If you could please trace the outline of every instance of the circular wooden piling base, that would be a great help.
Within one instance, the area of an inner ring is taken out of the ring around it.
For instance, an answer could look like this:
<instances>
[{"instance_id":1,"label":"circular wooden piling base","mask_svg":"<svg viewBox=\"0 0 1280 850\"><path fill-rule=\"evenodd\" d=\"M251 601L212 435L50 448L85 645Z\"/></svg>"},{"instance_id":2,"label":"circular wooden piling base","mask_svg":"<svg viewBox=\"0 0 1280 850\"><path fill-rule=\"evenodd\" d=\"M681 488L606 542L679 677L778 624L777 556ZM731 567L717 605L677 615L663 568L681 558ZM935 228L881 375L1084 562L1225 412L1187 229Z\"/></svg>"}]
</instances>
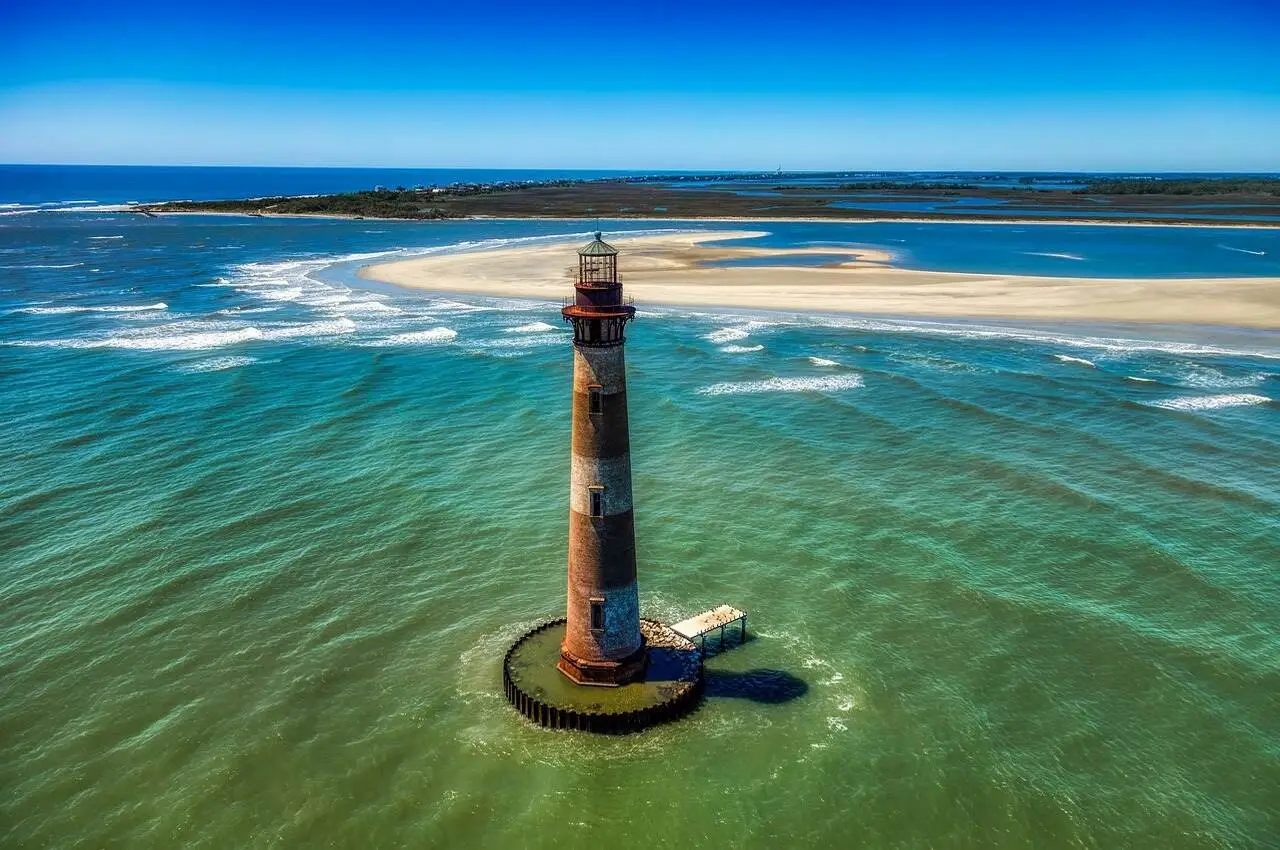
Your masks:
<instances>
[{"instance_id":1,"label":"circular wooden piling base","mask_svg":"<svg viewBox=\"0 0 1280 850\"><path fill-rule=\"evenodd\" d=\"M641 631L646 644L647 664L643 678L618 688L576 685L557 669L566 622L563 617L540 625L521 637L505 654L502 682L507 699L522 715L544 727L610 734L626 734L683 717L699 705L704 687L700 652L693 643L656 620L641 620Z\"/></svg>"}]
</instances>

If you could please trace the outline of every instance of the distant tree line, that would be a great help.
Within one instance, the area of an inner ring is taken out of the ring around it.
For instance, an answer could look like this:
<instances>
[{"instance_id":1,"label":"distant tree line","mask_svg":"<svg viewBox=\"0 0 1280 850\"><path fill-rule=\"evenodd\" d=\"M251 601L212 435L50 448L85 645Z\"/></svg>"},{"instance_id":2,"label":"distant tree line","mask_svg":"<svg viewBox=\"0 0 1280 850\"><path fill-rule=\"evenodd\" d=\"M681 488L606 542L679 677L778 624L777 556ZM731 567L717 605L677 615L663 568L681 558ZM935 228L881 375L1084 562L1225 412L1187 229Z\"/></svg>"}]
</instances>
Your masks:
<instances>
[{"instance_id":1,"label":"distant tree line","mask_svg":"<svg viewBox=\"0 0 1280 850\"><path fill-rule=\"evenodd\" d=\"M198 211L296 215L307 214L345 215L386 218L421 219L440 219L454 217L448 210L437 203L438 197L427 190L406 189L401 187L396 189L381 188L359 192L309 197L275 197L241 200L224 200L168 203L148 206L159 211Z\"/></svg>"},{"instance_id":2,"label":"distant tree line","mask_svg":"<svg viewBox=\"0 0 1280 850\"><path fill-rule=\"evenodd\" d=\"M1092 181L1082 188L1073 190L1075 194L1217 196L1221 195L1280 196L1280 178L1252 177L1248 178L1170 179L1148 178L1109 179Z\"/></svg>"}]
</instances>

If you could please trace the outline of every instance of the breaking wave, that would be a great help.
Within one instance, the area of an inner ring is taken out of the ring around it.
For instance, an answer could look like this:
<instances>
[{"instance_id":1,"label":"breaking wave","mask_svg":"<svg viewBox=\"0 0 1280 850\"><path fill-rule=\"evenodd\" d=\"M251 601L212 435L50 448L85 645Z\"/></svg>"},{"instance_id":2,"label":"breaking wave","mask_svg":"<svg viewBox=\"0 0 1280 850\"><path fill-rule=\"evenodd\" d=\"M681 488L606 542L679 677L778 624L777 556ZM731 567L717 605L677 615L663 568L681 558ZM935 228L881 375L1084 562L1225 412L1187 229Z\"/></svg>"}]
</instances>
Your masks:
<instances>
[{"instance_id":1,"label":"breaking wave","mask_svg":"<svg viewBox=\"0 0 1280 850\"><path fill-rule=\"evenodd\" d=\"M226 356L203 360L181 366L179 371L198 373L224 370L259 362L257 358L249 356Z\"/></svg>"},{"instance_id":2,"label":"breaking wave","mask_svg":"<svg viewBox=\"0 0 1280 850\"><path fill-rule=\"evenodd\" d=\"M338 319L331 321L261 327L232 325L228 323L194 322L180 322L151 328L130 330L105 336L65 339L35 340L20 340L6 343L14 346L71 349L117 349L149 351L205 350L250 342L345 335L356 331L356 325L348 319Z\"/></svg>"},{"instance_id":3,"label":"breaking wave","mask_svg":"<svg viewBox=\"0 0 1280 850\"><path fill-rule=\"evenodd\" d=\"M1195 411L1212 410L1231 407L1267 404L1273 400L1268 397L1254 394L1222 394L1210 396L1176 398L1150 402L1151 406L1180 411Z\"/></svg>"},{"instance_id":4,"label":"breaking wave","mask_svg":"<svg viewBox=\"0 0 1280 850\"><path fill-rule=\"evenodd\" d=\"M80 267L86 264L82 262L58 264L33 264L11 265L0 266L0 268L15 270L61 269Z\"/></svg>"},{"instance_id":5,"label":"breaking wave","mask_svg":"<svg viewBox=\"0 0 1280 850\"><path fill-rule=\"evenodd\" d=\"M736 341L747 338L750 334L747 330L739 328L723 328L707 333L704 338L714 343L724 343Z\"/></svg>"},{"instance_id":6,"label":"breaking wave","mask_svg":"<svg viewBox=\"0 0 1280 850\"><path fill-rule=\"evenodd\" d=\"M708 395L753 394L783 392L835 392L863 387L863 379L857 375L829 376L793 378L776 377L758 381L718 383L698 389L696 393Z\"/></svg>"},{"instance_id":7,"label":"breaking wave","mask_svg":"<svg viewBox=\"0 0 1280 850\"><path fill-rule=\"evenodd\" d=\"M548 332L554 332L558 330L555 326L545 322L536 322L528 324L506 328L504 332L514 334L530 334Z\"/></svg>"},{"instance_id":8,"label":"breaking wave","mask_svg":"<svg viewBox=\"0 0 1280 850\"><path fill-rule=\"evenodd\" d=\"M370 342L371 345L384 346L405 346L425 344L429 345L446 343L455 339L458 335L455 330L444 327L403 333Z\"/></svg>"},{"instance_id":9,"label":"breaking wave","mask_svg":"<svg viewBox=\"0 0 1280 850\"><path fill-rule=\"evenodd\" d=\"M27 307L16 309L11 312L38 315L56 315L80 313L124 313L150 311L162 311L168 309L168 305L163 302L147 305L104 305L100 306L82 305L70 305Z\"/></svg>"},{"instance_id":10,"label":"breaking wave","mask_svg":"<svg viewBox=\"0 0 1280 850\"><path fill-rule=\"evenodd\" d=\"M1075 254L1055 252L1022 252L1030 256L1038 256L1078 261L1084 261L1085 257Z\"/></svg>"},{"instance_id":11,"label":"breaking wave","mask_svg":"<svg viewBox=\"0 0 1280 850\"><path fill-rule=\"evenodd\" d=\"M1199 343L1081 335L1073 336L1053 332L987 325L934 322L918 320L859 319L828 317L807 317L809 326L837 328L872 332L913 334L964 339L1007 340L1046 345L1074 347L1119 354L1153 352L1175 355L1215 355L1257 357L1268 359L1280 359L1280 349L1239 349Z\"/></svg>"},{"instance_id":12,"label":"breaking wave","mask_svg":"<svg viewBox=\"0 0 1280 850\"><path fill-rule=\"evenodd\" d=\"M1201 389L1240 389L1261 384L1269 377L1268 373L1256 372L1243 375L1230 375L1217 369L1200 364L1189 364L1178 378L1178 382L1186 386Z\"/></svg>"}]
</instances>

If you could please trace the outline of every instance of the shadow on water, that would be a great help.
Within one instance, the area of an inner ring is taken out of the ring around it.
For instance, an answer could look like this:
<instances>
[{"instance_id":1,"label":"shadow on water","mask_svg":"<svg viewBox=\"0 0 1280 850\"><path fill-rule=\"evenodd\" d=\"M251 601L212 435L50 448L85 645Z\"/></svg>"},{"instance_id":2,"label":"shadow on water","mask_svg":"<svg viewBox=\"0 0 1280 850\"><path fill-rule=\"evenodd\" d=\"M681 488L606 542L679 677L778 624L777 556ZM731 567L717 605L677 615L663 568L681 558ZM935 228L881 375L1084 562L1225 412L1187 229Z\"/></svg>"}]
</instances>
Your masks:
<instances>
[{"instance_id":1,"label":"shadow on water","mask_svg":"<svg viewBox=\"0 0 1280 850\"><path fill-rule=\"evenodd\" d=\"M763 704L777 704L789 702L806 694L809 688L805 681L782 669L758 668L746 671L725 671L704 669L705 693L706 698L731 698L744 699ZM753 633L730 630L722 636L716 635L710 636L703 645L704 658L709 659L733 650L746 643L750 643L757 639Z\"/></svg>"},{"instance_id":2,"label":"shadow on water","mask_svg":"<svg viewBox=\"0 0 1280 850\"><path fill-rule=\"evenodd\" d=\"M757 703L776 704L789 702L806 694L809 688L805 681L783 670L760 668L747 671L705 671L705 697L710 698L732 698L747 699Z\"/></svg>"}]
</instances>

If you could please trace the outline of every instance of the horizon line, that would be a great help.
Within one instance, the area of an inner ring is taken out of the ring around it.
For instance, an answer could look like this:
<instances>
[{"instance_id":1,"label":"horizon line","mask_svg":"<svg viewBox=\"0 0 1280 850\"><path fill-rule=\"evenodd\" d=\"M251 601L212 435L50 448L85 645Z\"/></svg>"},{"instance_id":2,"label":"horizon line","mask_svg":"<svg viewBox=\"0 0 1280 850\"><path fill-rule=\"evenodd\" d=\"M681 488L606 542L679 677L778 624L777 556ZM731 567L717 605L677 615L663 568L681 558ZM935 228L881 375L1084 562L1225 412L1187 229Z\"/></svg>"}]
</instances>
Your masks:
<instances>
[{"instance_id":1,"label":"horizon line","mask_svg":"<svg viewBox=\"0 0 1280 850\"><path fill-rule=\"evenodd\" d=\"M783 174L867 173L872 174L1045 174L1105 175L1110 174L1144 175L1185 174L1201 175L1280 175L1280 170L1168 169L1146 171L1139 169L1057 169L895 168L870 168L866 167L785 169L646 167L520 166L434 165L293 165L246 163L180 163L92 162L0 162L0 167L93 168L190 168L340 170L441 170L464 171L628 172L640 174Z\"/></svg>"}]
</instances>

